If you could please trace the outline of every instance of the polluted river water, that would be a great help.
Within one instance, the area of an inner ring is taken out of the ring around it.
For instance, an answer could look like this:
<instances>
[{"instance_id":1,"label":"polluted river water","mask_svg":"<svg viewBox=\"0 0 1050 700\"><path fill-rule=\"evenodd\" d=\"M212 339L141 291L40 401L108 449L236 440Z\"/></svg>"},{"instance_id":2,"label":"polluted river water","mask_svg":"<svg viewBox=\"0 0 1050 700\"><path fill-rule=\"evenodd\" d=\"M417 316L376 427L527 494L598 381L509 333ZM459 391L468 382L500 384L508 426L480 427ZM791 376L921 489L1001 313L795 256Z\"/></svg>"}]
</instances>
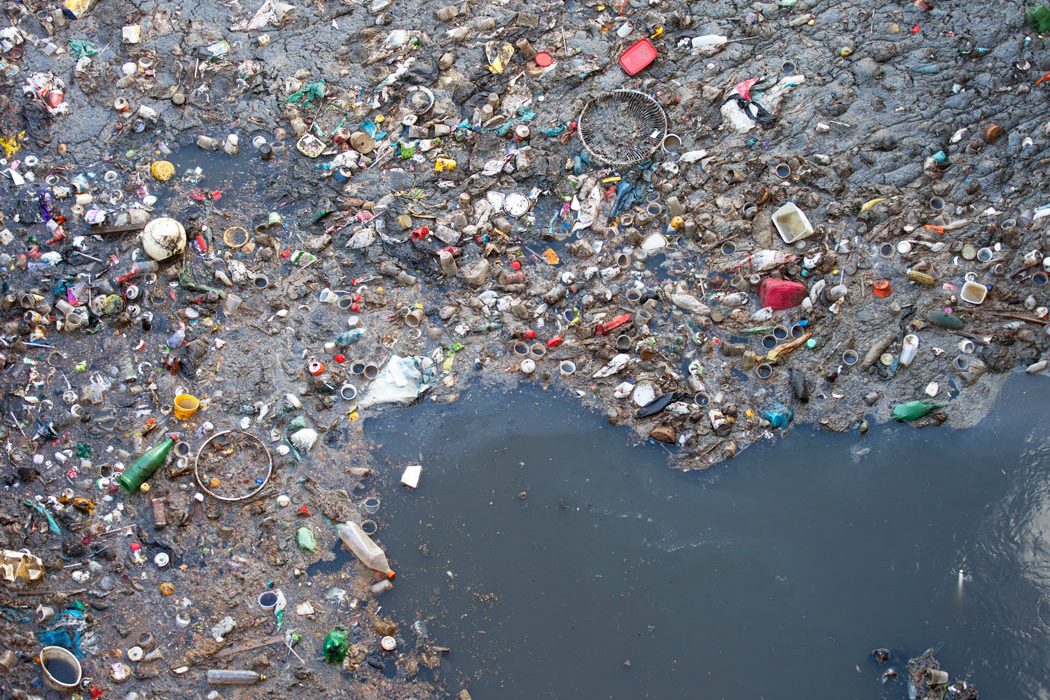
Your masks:
<instances>
[{"instance_id":1,"label":"polluted river water","mask_svg":"<svg viewBox=\"0 0 1050 700\"><path fill-rule=\"evenodd\" d=\"M826 433L800 425L785 438L756 445L732 462L698 474L668 470L662 448L629 446L627 431L579 410L570 398L529 386L501 395L475 386L452 406L426 403L368 420L365 433L380 444L392 479L404 464L424 463L420 488L388 491L376 516L380 537L402 574L382 603L403 622L420 617L432 642L452 648L442 669L451 693L464 686L477 698L906 698L905 660L931 647L952 677L969 679L988 698L1050 698L1050 441L1043 411L1047 379L1022 375L1011 377L988 417L973 428L917 430L901 423L875 427L867 435ZM890 647L901 679L883 684L870 650Z\"/></svg>"}]
</instances>

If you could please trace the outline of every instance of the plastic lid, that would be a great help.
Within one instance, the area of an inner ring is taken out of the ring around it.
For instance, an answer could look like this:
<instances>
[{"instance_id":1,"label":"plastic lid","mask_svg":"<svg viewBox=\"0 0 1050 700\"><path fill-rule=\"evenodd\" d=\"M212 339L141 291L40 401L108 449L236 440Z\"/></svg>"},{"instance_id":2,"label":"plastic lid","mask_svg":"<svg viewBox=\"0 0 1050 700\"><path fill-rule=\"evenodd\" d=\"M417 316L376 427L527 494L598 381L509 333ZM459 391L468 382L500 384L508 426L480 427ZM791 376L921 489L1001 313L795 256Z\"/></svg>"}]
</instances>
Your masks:
<instances>
[{"instance_id":1,"label":"plastic lid","mask_svg":"<svg viewBox=\"0 0 1050 700\"><path fill-rule=\"evenodd\" d=\"M547 67L551 65L553 61L552 55L549 52L544 51L538 52L534 58L536 65L540 67Z\"/></svg>"},{"instance_id":2,"label":"plastic lid","mask_svg":"<svg viewBox=\"0 0 1050 700\"><path fill-rule=\"evenodd\" d=\"M658 54L656 48L647 38L643 38L624 51L619 60L619 64L624 71L629 75L635 75L653 62Z\"/></svg>"}]
</instances>

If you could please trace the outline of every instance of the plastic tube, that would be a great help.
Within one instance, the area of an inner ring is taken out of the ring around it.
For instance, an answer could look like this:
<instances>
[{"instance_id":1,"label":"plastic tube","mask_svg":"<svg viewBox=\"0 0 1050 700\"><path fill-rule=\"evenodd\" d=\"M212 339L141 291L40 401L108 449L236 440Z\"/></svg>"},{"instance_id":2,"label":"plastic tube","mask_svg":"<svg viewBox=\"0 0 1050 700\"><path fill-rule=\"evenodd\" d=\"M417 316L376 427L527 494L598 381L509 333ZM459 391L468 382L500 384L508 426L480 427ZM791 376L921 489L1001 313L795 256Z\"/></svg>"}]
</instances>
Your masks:
<instances>
[{"instance_id":1,"label":"plastic tube","mask_svg":"<svg viewBox=\"0 0 1050 700\"><path fill-rule=\"evenodd\" d=\"M253 684L265 679L265 677L253 671L243 670L230 670L215 669L207 671L207 683L214 685L246 685Z\"/></svg>"}]
</instances>

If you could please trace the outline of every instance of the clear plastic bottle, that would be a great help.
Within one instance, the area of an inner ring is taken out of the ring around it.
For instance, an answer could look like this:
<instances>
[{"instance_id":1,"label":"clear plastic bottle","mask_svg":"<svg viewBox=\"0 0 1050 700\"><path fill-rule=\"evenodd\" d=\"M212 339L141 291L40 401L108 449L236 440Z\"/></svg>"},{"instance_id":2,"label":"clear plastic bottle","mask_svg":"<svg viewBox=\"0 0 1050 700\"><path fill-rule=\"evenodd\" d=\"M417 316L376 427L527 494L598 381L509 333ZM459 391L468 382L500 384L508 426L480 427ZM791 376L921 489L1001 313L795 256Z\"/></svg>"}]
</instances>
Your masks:
<instances>
[{"instance_id":1,"label":"clear plastic bottle","mask_svg":"<svg viewBox=\"0 0 1050 700\"><path fill-rule=\"evenodd\" d=\"M340 538L347 547L357 556L360 561L370 568L383 573L390 579L394 579L395 573L390 567L385 553L361 528L357 523L349 522L338 526L337 531Z\"/></svg>"}]
</instances>

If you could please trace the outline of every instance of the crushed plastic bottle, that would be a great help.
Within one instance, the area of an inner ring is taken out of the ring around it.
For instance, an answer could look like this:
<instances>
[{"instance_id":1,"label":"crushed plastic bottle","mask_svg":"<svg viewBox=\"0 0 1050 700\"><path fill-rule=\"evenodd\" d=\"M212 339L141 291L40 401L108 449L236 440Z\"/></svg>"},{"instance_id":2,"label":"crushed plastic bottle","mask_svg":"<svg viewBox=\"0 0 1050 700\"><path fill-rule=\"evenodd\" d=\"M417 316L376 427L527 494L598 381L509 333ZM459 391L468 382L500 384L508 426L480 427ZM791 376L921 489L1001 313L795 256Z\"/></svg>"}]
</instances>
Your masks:
<instances>
[{"instance_id":1,"label":"crushed plastic bottle","mask_svg":"<svg viewBox=\"0 0 1050 700\"><path fill-rule=\"evenodd\" d=\"M337 628L330 631L324 640L323 653L325 660L329 663L341 663L346 656L349 650L349 645L347 631Z\"/></svg>"}]
</instances>

